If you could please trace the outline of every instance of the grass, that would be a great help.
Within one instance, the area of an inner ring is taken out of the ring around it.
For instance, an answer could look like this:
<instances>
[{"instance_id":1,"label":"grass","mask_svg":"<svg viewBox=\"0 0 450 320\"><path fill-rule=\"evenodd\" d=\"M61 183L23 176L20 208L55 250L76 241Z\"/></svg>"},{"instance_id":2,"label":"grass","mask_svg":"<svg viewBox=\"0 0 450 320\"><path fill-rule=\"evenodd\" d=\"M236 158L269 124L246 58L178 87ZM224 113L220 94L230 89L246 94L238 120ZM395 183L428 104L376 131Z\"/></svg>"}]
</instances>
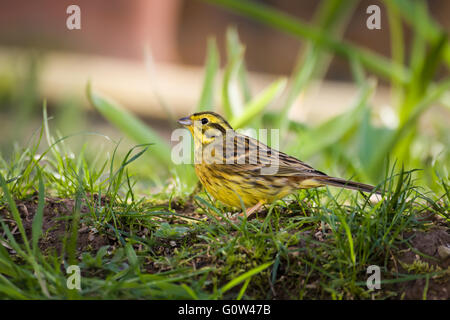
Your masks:
<instances>
[{"instance_id":1,"label":"grass","mask_svg":"<svg viewBox=\"0 0 450 320\"><path fill-rule=\"evenodd\" d=\"M95 91L95 82L87 84L87 96L95 109L137 145L124 152L121 144L99 133L83 131L64 135L52 132L45 102L41 125L26 147L0 154L0 297L10 299L409 299L449 299L444 294L450 278L448 262L440 256L442 244L448 244L450 193L448 174L448 127L441 118L433 123L434 134L422 133L418 124L424 113L437 103L448 106L449 78L438 76L438 71L449 66L449 41L442 29L431 19L423 1L386 1L391 32L392 58L383 57L341 39L358 1L322 0L311 23L303 22L273 8L251 1L207 0L294 36L306 42L290 77L278 79L256 94L250 90L244 47L235 28L227 30L225 66L219 80L220 58L215 38L208 39L203 86L194 111L214 110L215 97L219 95L223 113L236 128L280 128L281 149L331 174L375 184L384 192L383 200L375 202L356 192L324 188L302 191L267 206L255 219L235 221L229 218L230 210L199 189L192 165L175 165L171 160L171 148L158 133L111 99ZM288 114L298 96L306 93L312 81L321 81L334 53L347 59L358 93L348 111L315 126L289 120ZM370 100L378 85L374 75L392 84L393 111L398 120L397 126L375 124L375 115ZM30 113L36 94L37 61L32 60L25 92L9 103L25 106L21 121ZM67 289L67 268L74 264L81 268L81 291ZM381 273L381 290L369 290L366 285L368 267L379 266ZM414 41L411 49L404 48L402 21L411 25ZM84 146L75 152L71 151L71 140L86 137ZM101 153L97 144L90 140L94 135L108 142ZM266 111L273 104L281 105L280 114ZM167 110L167 104L159 97L159 101Z\"/></svg>"}]
</instances>

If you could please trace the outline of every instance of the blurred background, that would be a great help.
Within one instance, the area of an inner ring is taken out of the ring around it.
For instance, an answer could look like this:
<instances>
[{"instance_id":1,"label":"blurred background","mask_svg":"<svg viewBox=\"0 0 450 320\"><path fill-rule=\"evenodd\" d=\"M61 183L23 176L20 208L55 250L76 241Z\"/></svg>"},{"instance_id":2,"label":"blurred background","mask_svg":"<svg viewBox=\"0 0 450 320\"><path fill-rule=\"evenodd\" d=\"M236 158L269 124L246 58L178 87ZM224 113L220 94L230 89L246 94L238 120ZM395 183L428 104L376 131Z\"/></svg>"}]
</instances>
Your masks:
<instances>
[{"instance_id":1,"label":"blurred background","mask_svg":"<svg viewBox=\"0 0 450 320\"><path fill-rule=\"evenodd\" d=\"M208 54L217 45L218 71L212 73L216 81L212 83L212 103L218 111L232 118L241 116L248 101L280 78L287 79L287 85L257 110L263 122L244 124L274 127L291 120L287 141L283 149L335 174L358 175L377 183L384 174L383 160L371 165L374 149L381 148L384 156L390 154L412 167L426 167L439 161L441 174L447 175L450 113L449 91L445 84L449 77L450 53L446 32L450 30L450 2L442 0L423 1L349 1L345 4L334 1L257 0L249 3L257 8L267 8L267 15L258 18L252 9L239 8L235 1L165 0L28 1L24 0L0 0L0 150L6 159L15 146L25 146L41 124L43 99L47 100L51 131L60 136L81 132L98 132L117 140L128 134L104 118L87 99L86 86L89 80L95 89L119 103L125 109L131 112L169 143L173 120L193 112L205 91ZM240 64L245 71L248 91L241 94L241 109L226 104L225 82L228 67L232 64L232 37L238 37L238 42L243 49ZM81 10L81 30L69 30L66 26L67 6L77 4ZM366 25L368 5L380 6L381 29L369 30ZM347 120L338 116L350 113L363 103L369 115ZM302 24L297 29L291 28L275 18L278 13L285 14ZM102 137L89 137L89 147L98 153L98 144L107 144ZM321 30L336 41L330 44L314 37L314 30ZM87 142L86 136L70 139L75 151ZM379 138L393 142L382 149ZM302 154L302 141L312 140ZM403 74L390 66L402 66L405 76L396 76ZM416 116L414 112L426 102L426 107ZM131 139L123 144L125 149L136 142ZM362 53L351 51L353 47L362 48ZM402 124L407 124L408 133L400 129ZM429 96L440 90L438 97ZM353 45L341 47L340 43ZM307 74L308 65L313 70Z\"/></svg>"}]
</instances>

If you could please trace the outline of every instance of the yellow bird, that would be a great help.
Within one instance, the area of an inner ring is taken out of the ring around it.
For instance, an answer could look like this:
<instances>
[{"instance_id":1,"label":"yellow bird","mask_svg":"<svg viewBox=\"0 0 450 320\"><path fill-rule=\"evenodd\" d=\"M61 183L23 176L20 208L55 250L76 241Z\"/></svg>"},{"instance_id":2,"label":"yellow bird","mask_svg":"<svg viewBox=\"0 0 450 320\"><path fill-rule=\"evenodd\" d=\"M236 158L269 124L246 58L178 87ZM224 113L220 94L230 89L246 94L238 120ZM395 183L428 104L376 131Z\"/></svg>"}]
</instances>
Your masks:
<instances>
[{"instance_id":1,"label":"yellow bird","mask_svg":"<svg viewBox=\"0 0 450 320\"><path fill-rule=\"evenodd\" d=\"M327 185L373 193L378 193L373 186L330 176L313 168L305 163L284 153L271 148L255 139L235 132L229 123L219 114L212 112L201 112L177 120L180 124L188 128L193 136L194 142L195 164L195 171L200 181L207 191L216 199L229 206L241 208L243 203L247 209L245 215L250 216L262 206L293 193L298 189L318 187Z\"/></svg>"}]
</instances>

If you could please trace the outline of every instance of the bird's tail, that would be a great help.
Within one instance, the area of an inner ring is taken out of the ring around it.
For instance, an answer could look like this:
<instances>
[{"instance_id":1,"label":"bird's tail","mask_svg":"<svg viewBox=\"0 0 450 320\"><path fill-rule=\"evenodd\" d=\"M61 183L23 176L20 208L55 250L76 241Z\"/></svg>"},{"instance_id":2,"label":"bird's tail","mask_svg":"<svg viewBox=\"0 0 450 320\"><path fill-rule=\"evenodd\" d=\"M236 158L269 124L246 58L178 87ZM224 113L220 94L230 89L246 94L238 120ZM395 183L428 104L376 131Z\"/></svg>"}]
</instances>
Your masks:
<instances>
[{"instance_id":1,"label":"bird's tail","mask_svg":"<svg viewBox=\"0 0 450 320\"><path fill-rule=\"evenodd\" d=\"M381 194L381 192L377 190L376 191L374 186L357 182L329 176L324 176L319 178L315 176L315 180L323 184L333 186L349 189L361 191L371 193Z\"/></svg>"}]
</instances>

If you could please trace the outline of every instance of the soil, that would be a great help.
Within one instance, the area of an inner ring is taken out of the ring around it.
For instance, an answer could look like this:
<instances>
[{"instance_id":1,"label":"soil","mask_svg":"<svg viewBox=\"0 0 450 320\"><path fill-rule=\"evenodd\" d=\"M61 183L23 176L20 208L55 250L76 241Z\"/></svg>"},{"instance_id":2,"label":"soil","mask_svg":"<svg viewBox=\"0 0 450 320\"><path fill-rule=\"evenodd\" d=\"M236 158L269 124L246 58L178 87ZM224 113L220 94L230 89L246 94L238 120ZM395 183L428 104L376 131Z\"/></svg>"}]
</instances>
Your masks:
<instances>
[{"instance_id":1,"label":"soil","mask_svg":"<svg viewBox=\"0 0 450 320\"><path fill-rule=\"evenodd\" d=\"M39 241L38 245L42 252L50 252L55 250L59 255L63 248L63 244L70 233L71 221L67 217L71 216L74 209L75 201L71 199L47 198L46 196L43 218L42 236ZM77 255L83 252L90 251L97 252L102 246L110 244L107 237L96 232L95 228L86 225L82 222L78 229L77 246ZM32 227L32 222L38 206L38 198L35 196L30 199L17 202L17 207L19 211L25 231L29 239L31 239ZM16 237L17 241L21 241L20 234L15 222L10 214L4 209L0 209L0 215L5 217L11 231ZM87 207L82 205L80 210L82 215L88 212Z\"/></svg>"},{"instance_id":2,"label":"soil","mask_svg":"<svg viewBox=\"0 0 450 320\"><path fill-rule=\"evenodd\" d=\"M410 239L409 246L405 244L400 249L400 254L397 259L399 273L408 273L407 269L416 266L415 270L421 270L425 272L442 271L446 272L441 276L433 277L428 280L428 285L426 278L418 279L399 284L398 289L405 294L404 299L423 299L425 289L426 298L433 300L437 299L442 300L446 300L450 299L450 257L442 257L439 251L439 247L450 247L450 238L449 229L439 226L426 232L418 231L406 233L402 237Z\"/></svg>"}]
</instances>

